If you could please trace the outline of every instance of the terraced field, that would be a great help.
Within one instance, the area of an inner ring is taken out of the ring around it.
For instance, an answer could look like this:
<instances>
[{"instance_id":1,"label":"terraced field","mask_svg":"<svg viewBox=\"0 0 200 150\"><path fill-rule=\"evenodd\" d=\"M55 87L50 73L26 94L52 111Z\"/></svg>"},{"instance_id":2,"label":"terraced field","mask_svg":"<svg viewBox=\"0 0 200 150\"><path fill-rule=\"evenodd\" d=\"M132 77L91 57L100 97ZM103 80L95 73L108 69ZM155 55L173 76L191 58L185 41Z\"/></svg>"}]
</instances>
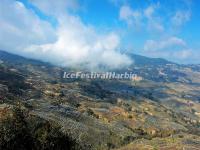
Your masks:
<instances>
[{"instance_id":1,"label":"terraced field","mask_svg":"<svg viewBox=\"0 0 200 150\"><path fill-rule=\"evenodd\" d=\"M152 150L158 149L165 150L200 149L200 92L199 94L200 86L199 82L200 80L198 66L183 66L165 61L159 64L143 64L143 67L136 64L126 70L136 71L144 80L137 82L130 80L108 80L98 79L94 80L82 79L62 79L61 76L64 71L73 69L57 67L50 64L28 59L2 52L0 52L0 103L1 148L5 148L11 142L23 134L30 137L30 141L23 142L17 141L13 148L17 149L15 146L21 144L21 149L27 149L27 142L31 143L35 145L34 149L45 149L45 143L48 143L50 149L54 148L59 149L95 149L104 150L108 149L125 150ZM7 121L12 122L14 131L4 130L5 127L10 129L10 125ZM154 71L149 72L151 67ZM19 129L24 126L22 131ZM19 128L15 125L19 124ZM116 70L119 72L123 70Z\"/></svg>"}]
</instances>

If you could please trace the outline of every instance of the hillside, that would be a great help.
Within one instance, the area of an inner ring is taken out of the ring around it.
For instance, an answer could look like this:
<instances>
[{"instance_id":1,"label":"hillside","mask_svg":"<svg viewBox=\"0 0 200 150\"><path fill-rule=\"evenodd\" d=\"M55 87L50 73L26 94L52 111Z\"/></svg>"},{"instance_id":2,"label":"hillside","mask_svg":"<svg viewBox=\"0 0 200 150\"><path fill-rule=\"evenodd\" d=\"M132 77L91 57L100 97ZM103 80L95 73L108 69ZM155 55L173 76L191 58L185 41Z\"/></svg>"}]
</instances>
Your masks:
<instances>
[{"instance_id":1,"label":"hillside","mask_svg":"<svg viewBox=\"0 0 200 150\"><path fill-rule=\"evenodd\" d=\"M130 57L136 62L131 66L117 72L133 72L142 77L144 79L138 83L131 80L109 80L97 79L93 80L85 79L62 79L63 71L73 71L68 68L63 68L49 64L0 51L0 130L1 134L0 139L0 149L28 149L30 144L36 146L32 149L86 149L97 150L115 149L122 150L165 149L169 150L190 149L199 149L200 145L200 69L200 65L182 65L170 62L163 59L155 59L131 54ZM16 139L24 136L28 137L18 141ZM14 141L13 147L7 147Z\"/></svg>"}]
</instances>

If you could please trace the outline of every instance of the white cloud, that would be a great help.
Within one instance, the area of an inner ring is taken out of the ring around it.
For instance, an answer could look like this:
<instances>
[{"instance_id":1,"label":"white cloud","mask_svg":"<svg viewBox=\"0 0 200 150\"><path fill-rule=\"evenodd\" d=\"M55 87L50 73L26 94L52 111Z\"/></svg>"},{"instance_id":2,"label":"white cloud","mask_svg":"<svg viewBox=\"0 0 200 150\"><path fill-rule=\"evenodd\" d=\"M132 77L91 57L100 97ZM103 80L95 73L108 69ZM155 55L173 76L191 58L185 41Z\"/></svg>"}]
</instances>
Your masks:
<instances>
[{"instance_id":1,"label":"white cloud","mask_svg":"<svg viewBox=\"0 0 200 150\"><path fill-rule=\"evenodd\" d=\"M36 15L31 11L25 8L25 7L21 2L10 0L1 0L0 7L0 48L5 50L9 50L9 51L13 50L17 51L22 50L22 48L30 43L37 44L46 43L55 40L56 36L55 35L54 30L49 23L44 21L40 20L38 16Z\"/></svg>"},{"instance_id":2,"label":"white cloud","mask_svg":"<svg viewBox=\"0 0 200 150\"><path fill-rule=\"evenodd\" d=\"M150 57L156 57L165 58L165 59L181 63L191 62L195 62L197 60L196 58L199 57L198 52L196 52L192 49L190 49L187 47L187 43L182 39L175 37L169 37L169 38L162 40L156 40L158 41L152 40L147 40L144 46L144 54ZM192 60L191 58L195 58L195 59Z\"/></svg>"},{"instance_id":3,"label":"white cloud","mask_svg":"<svg viewBox=\"0 0 200 150\"><path fill-rule=\"evenodd\" d=\"M145 9L144 11L144 15L148 18L152 19L152 17L155 11L155 6L150 5L150 6Z\"/></svg>"},{"instance_id":4,"label":"white cloud","mask_svg":"<svg viewBox=\"0 0 200 150\"><path fill-rule=\"evenodd\" d=\"M188 21L190 20L191 14L189 10L185 11L182 11L178 10L178 12L177 10L175 14L172 18L172 21L173 25L177 26L181 26L182 25Z\"/></svg>"},{"instance_id":5,"label":"white cloud","mask_svg":"<svg viewBox=\"0 0 200 150\"><path fill-rule=\"evenodd\" d=\"M71 66L75 67L81 65L92 69L97 67L101 64L113 68L115 68L130 64L130 60L127 56L123 55L116 51L119 45L120 40L118 36L114 33L110 33L105 35L99 35L91 28L87 27L81 23L79 19L71 16L67 20L67 22L62 22L62 25L58 29L57 34L58 32L58 40L52 43L40 45L33 45L27 49L32 52L36 55L42 50L43 54L40 53L40 56L46 60L50 58L50 60L57 64L60 64L64 66Z\"/></svg>"},{"instance_id":6,"label":"white cloud","mask_svg":"<svg viewBox=\"0 0 200 150\"><path fill-rule=\"evenodd\" d=\"M140 25L141 23L141 19L142 15L141 12L137 11L133 11L129 6L122 6L120 9L120 15L119 13L120 20L124 20L128 25L135 25L136 27Z\"/></svg>"},{"instance_id":7,"label":"white cloud","mask_svg":"<svg viewBox=\"0 0 200 150\"><path fill-rule=\"evenodd\" d=\"M171 54L172 57L177 58L182 60L190 58L193 54L191 50L189 49L185 49L187 50L176 51Z\"/></svg>"},{"instance_id":8,"label":"white cloud","mask_svg":"<svg viewBox=\"0 0 200 150\"><path fill-rule=\"evenodd\" d=\"M153 51L149 52L149 51L144 54L147 56L157 58L164 58L171 61L181 63L197 63L199 59L199 54L198 52L194 52L194 50L190 49L181 49L178 51Z\"/></svg>"},{"instance_id":9,"label":"white cloud","mask_svg":"<svg viewBox=\"0 0 200 150\"><path fill-rule=\"evenodd\" d=\"M160 19L160 17L156 16L155 17L156 11L160 6L159 5L161 4L157 3L157 4L148 6L144 11L144 15L147 19L147 24L149 32L150 31L155 31L162 32L164 31L164 27L161 22Z\"/></svg>"},{"instance_id":10,"label":"white cloud","mask_svg":"<svg viewBox=\"0 0 200 150\"><path fill-rule=\"evenodd\" d=\"M120 9L119 15L119 19L126 22L129 26L133 26L140 29L143 29L151 31L157 31L161 32L164 31L164 28L162 24L160 23L159 18L160 17L155 17L155 12L159 7L159 3L154 5L149 5L147 8L139 10L133 10L130 6L126 5L123 5Z\"/></svg>"},{"instance_id":11,"label":"white cloud","mask_svg":"<svg viewBox=\"0 0 200 150\"><path fill-rule=\"evenodd\" d=\"M31 10L26 8L23 3L12 0L2 0L0 4L0 49L8 50L8 51L32 58L40 59L46 61L60 65L67 66L74 66L72 67L80 66L87 67L91 69L97 68L100 64L111 68L115 68L125 66L130 64L131 60L126 56L117 51L120 44L120 39L116 32L109 32L111 33L101 34L96 31L94 27L90 26L84 24L78 16L73 16L66 11L70 8L74 9L78 6L71 0L64 1L62 0L58 2L53 0L50 2L46 0L42 1L36 0L30 0L35 6L43 11L43 12L56 18L58 22L58 26L54 28L47 22L42 20ZM11 10L13 11L6 11Z\"/></svg>"},{"instance_id":12,"label":"white cloud","mask_svg":"<svg viewBox=\"0 0 200 150\"><path fill-rule=\"evenodd\" d=\"M147 51L155 51L166 50L173 49L173 50L178 47L182 47L186 46L186 45L185 41L179 38L175 37L170 37L170 38L162 40L157 41L153 40L147 40L144 46L144 50Z\"/></svg>"},{"instance_id":13,"label":"white cloud","mask_svg":"<svg viewBox=\"0 0 200 150\"><path fill-rule=\"evenodd\" d=\"M78 0L58 0L60 1L52 0L30 0L30 2L41 10L45 13L49 15L58 16L58 15L60 16L64 14L62 13L68 10L68 9L73 10L75 10L79 8Z\"/></svg>"}]
</instances>

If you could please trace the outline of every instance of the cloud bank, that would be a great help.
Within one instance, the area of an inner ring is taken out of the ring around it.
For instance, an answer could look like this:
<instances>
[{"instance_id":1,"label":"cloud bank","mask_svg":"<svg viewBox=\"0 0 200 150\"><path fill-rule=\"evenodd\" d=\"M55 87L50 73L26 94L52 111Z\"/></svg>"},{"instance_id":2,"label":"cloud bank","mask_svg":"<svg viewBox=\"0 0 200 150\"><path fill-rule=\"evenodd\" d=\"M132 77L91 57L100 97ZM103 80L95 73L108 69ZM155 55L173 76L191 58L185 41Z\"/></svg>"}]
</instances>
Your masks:
<instances>
[{"instance_id":1,"label":"cloud bank","mask_svg":"<svg viewBox=\"0 0 200 150\"><path fill-rule=\"evenodd\" d=\"M167 57L168 59L172 61L176 59L177 62L187 63L184 61L188 59L192 60L192 58L194 63L199 56L198 52L195 53L192 49L188 48L188 44L183 39L176 37L169 37L158 41L154 40L147 40L145 44L144 45L144 50L146 54L152 57L157 57L159 54L159 56L164 58Z\"/></svg>"},{"instance_id":2,"label":"cloud bank","mask_svg":"<svg viewBox=\"0 0 200 150\"><path fill-rule=\"evenodd\" d=\"M118 34L113 31L106 33L98 33L93 26L84 24L79 17L69 12L77 10L79 6L77 2L73 0L62 0L58 1L50 0L31 0L30 3L45 15L55 18L57 22L57 26L53 26L50 22L46 21L39 16L33 9L25 7L23 3L15 0L1 0L0 7L0 49L32 58L34 58L53 63L58 65L74 67L86 67L90 69L98 68L100 66L104 66L110 68L116 68L126 66L131 64L131 60L126 55L122 54L118 51L120 44L120 39Z\"/></svg>"}]
</instances>

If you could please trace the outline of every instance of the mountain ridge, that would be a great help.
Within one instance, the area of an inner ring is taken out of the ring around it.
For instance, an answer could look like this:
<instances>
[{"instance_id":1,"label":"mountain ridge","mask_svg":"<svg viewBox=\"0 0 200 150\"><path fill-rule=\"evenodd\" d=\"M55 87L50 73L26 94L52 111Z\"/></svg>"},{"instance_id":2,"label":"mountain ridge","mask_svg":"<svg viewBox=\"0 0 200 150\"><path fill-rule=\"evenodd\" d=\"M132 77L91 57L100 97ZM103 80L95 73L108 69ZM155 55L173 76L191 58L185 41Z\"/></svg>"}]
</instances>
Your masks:
<instances>
[{"instance_id":1,"label":"mountain ridge","mask_svg":"<svg viewBox=\"0 0 200 150\"><path fill-rule=\"evenodd\" d=\"M128 53L130 54L126 54L134 61L133 66L134 64L137 65L150 65L148 64L155 65L177 64L175 63L162 58L152 58L136 54ZM27 58L26 57L15 54L13 54L4 50L0 50L0 57L3 61L3 59L8 60L12 60L16 58L17 56L17 59L15 59L19 61L22 60L20 61L26 60L30 62L30 63L37 62L35 61L42 63L40 62L46 63L48 62L44 62L40 60L35 59ZM50 62L49 64L51 64Z\"/></svg>"}]
</instances>

